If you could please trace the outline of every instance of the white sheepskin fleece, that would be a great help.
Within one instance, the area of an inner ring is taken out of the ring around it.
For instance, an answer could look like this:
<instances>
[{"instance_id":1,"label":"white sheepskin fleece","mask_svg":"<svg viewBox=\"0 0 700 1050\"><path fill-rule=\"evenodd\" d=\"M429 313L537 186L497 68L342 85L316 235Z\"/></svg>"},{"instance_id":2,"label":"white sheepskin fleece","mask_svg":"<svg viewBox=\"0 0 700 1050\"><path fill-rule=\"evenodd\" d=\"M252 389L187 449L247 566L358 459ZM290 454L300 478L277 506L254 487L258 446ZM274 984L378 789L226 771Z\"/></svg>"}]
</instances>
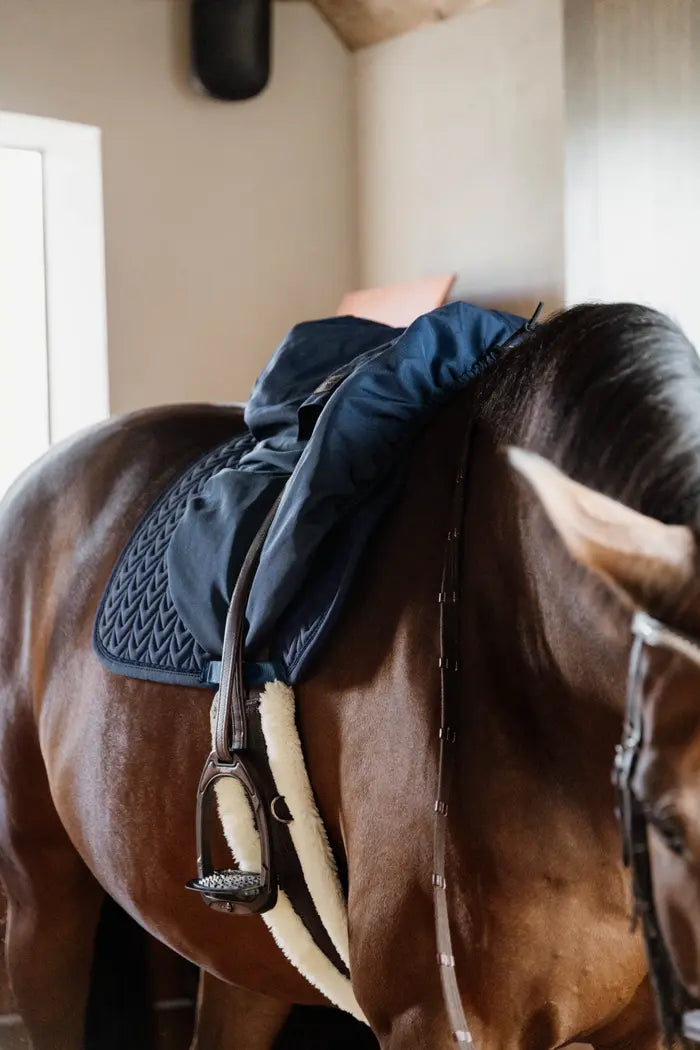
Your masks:
<instances>
[{"instance_id":1,"label":"white sheepskin fleece","mask_svg":"<svg viewBox=\"0 0 700 1050\"><path fill-rule=\"evenodd\" d=\"M295 721L295 699L292 689L283 683L273 682L267 685L260 698L261 720L270 765L279 793L284 796L294 819L289 827L307 885L322 922L343 961L349 965L347 911L334 860L309 782ZM275 907L262 915L276 942L285 955L306 979L336 1005L362 1021L367 1022L355 998L350 981L335 968L317 946L294 909L286 893L280 889ZM251 810L241 784L231 777L215 783L219 815L228 845L238 864L245 870L260 870L260 845Z\"/></svg>"},{"instance_id":2,"label":"white sheepskin fleece","mask_svg":"<svg viewBox=\"0 0 700 1050\"><path fill-rule=\"evenodd\" d=\"M338 877L335 860L328 841L324 825L318 812L308 776L295 721L295 698L292 688L280 682L268 683L260 699L261 720L271 770L279 792L284 797L294 819L289 827L293 844L300 859L308 889L323 923L339 955L349 969L349 952L347 908Z\"/></svg>"}]
</instances>

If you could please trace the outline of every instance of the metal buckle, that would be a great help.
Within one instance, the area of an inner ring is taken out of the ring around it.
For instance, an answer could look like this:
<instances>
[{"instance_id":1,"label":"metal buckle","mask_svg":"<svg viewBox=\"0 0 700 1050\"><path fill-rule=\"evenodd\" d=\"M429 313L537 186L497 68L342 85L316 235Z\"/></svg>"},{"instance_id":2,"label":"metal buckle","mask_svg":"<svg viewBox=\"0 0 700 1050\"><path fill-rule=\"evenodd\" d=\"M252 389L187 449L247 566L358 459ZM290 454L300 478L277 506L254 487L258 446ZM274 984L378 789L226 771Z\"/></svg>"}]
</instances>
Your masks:
<instances>
[{"instance_id":1,"label":"metal buckle","mask_svg":"<svg viewBox=\"0 0 700 1050\"><path fill-rule=\"evenodd\" d=\"M682 1015L682 1033L685 1038L696 1043L700 1042L700 1009L686 1010Z\"/></svg>"}]
</instances>

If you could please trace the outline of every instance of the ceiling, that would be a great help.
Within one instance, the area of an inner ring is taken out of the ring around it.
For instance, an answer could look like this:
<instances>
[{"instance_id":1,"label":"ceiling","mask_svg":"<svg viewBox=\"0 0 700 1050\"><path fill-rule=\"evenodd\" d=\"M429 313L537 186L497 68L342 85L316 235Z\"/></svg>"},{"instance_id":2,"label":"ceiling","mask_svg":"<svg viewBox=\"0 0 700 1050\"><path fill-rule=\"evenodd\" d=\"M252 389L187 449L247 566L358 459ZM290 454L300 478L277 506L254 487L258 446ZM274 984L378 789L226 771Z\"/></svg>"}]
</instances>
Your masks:
<instances>
[{"instance_id":1,"label":"ceiling","mask_svg":"<svg viewBox=\"0 0 700 1050\"><path fill-rule=\"evenodd\" d=\"M403 34L421 25L443 20L471 8L481 6L490 0L311 0L330 23L347 46L353 50Z\"/></svg>"}]
</instances>

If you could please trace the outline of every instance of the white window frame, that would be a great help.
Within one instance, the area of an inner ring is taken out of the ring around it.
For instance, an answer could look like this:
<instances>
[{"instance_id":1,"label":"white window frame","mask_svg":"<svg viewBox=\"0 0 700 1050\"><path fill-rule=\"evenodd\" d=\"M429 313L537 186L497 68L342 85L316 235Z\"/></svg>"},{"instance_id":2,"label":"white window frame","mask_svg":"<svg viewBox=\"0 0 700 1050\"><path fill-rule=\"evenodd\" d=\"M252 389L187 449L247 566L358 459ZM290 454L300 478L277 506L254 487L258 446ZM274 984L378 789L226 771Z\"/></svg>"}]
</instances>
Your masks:
<instances>
[{"instance_id":1,"label":"white window frame","mask_svg":"<svg viewBox=\"0 0 700 1050\"><path fill-rule=\"evenodd\" d=\"M0 147L35 150L42 154L43 166L49 409L49 437L53 443L86 426L99 421L109 414L104 224L100 129L96 127L23 114L0 112Z\"/></svg>"}]
</instances>

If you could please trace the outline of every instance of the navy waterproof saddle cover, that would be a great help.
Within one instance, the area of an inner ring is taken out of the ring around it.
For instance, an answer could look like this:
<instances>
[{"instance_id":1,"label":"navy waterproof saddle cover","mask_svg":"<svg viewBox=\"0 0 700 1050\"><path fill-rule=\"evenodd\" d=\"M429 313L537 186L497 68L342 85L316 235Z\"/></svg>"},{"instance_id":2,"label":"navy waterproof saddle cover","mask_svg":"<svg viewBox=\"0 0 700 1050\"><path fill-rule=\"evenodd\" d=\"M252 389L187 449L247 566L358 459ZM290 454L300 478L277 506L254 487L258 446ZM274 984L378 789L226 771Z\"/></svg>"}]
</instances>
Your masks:
<instances>
[{"instance_id":1,"label":"navy waterproof saddle cover","mask_svg":"<svg viewBox=\"0 0 700 1050\"><path fill-rule=\"evenodd\" d=\"M335 622L359 558L378 519L395 496L411 446L436 410L524 334L524 319L459 302L425 315L404 331L349 316L297 325L289 334L255 384L245 411L245 433L214 449L185 471L145 515L117 562L98 610L93 636L95 652L112 671L158 681L209 686L217 680L226 614L236 577L255 532L280 493L282 500L262 551L247 610L246 658L259 675L295 683L306 673Z\"/></svg>"}]
</instances>

